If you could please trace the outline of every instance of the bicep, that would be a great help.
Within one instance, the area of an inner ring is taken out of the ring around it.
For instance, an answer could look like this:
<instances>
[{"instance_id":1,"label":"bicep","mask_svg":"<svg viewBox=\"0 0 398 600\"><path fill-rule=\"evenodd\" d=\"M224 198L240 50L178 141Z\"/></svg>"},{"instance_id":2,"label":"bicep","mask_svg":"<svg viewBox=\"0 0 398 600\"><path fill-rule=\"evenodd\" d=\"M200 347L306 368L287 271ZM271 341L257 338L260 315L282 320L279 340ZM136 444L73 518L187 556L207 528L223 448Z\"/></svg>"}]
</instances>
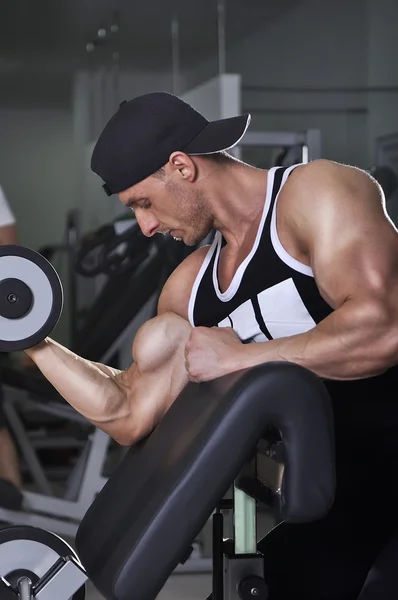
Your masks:
<instances>
[{"instance_id":1,"label":"bicep","mask_svg":"<svg viewBox=\"0 0 398 600\"><path fill-rule=\"evenodd\" d=\"M190 334L191 328L185 320L174 314L167 313L147 321L136 334L132 348L133 362L129 369L117 376L119 384L123 388L128 410L128 418L126 424L134 434L136 440L140 439L150 433L162 418L176 398L188 382L188 375L185 368L184 349Z\"/></svg>"},{"instance_id":2,"label":"bicep","mask_svg":"<svg viewBox=\"0 0 398 600\"><path fill-rule=\"evenodd\" d=\"M188 310L190 297L195 280L205 257L208 251L208 246L203 246L196 250L191 254L175 269L166 282L161 293L158 304L158 315L170 312L180 316L184 319L188 320Z\"/></svg>"}]
</instances>

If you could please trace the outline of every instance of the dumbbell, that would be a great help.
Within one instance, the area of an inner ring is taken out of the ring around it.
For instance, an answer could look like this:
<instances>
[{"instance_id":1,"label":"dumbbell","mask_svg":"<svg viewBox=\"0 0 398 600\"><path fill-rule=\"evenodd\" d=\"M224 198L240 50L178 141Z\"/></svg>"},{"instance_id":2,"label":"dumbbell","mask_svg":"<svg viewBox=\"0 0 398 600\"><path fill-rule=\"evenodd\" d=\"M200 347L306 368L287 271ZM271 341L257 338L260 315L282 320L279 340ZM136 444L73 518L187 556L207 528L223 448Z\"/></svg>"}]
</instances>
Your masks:
<instances>
[{"instance_id":1,"label":"dumbbell","mask_svg":"<svg viewBox=\"0 0 398 600\"><path fill-rule=\"evenodd\" d=\"M57 324L61 315L63 306L63 291L60 279L56 271L49 261L37 252L29 248L13 245L0 246L0 352L20 351L35 346L47 337Z\"/></svg>"}]
</instances>

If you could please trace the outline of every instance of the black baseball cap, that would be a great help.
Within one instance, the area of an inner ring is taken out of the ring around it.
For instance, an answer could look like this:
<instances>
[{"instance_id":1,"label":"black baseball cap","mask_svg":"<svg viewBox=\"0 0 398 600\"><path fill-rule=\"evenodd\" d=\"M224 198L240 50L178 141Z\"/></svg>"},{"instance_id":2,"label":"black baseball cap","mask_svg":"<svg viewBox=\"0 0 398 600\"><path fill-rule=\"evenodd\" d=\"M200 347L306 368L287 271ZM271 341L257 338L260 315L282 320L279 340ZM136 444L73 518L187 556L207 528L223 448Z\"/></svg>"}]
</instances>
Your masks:
<instances>
[{"instance_id":1,"label":"black baseball cap","mask_svg":"<svg viewBox=\"0 0 398 600\"><path fill-rule=\"evenodd\" d=\"M122 102L103 130L94 148L91 160L91 168L104 182L103 187L108 196L125 190L153 174L167 163L170 155L175 151L181 151L191 155L209 154L229 149L236 145L244 135L250 123L249 114L209 122L204 116L181 98L166 92L153 92Z\"/></svg>"}]
</instances>

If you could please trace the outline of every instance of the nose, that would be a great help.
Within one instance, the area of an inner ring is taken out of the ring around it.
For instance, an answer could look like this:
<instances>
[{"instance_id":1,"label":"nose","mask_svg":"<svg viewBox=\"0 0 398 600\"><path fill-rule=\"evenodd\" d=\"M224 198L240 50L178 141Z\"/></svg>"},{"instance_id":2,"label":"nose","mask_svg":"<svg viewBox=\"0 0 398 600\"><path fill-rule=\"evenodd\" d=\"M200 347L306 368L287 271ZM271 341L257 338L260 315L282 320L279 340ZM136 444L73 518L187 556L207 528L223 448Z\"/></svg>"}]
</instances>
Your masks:
<instances>
[{"instance_id":1,"label":"nose","mask_svg":"<svg viewBox=\"0 0 398 600\"><path fill-rule=\"evenodd\" d=\"M156 218L148 212L143 214L143 211L136 211L135 215L139 226L143 234L147 237L151 237L156 234L159 229L160 225Z\"/></svg>"}]
</instances>

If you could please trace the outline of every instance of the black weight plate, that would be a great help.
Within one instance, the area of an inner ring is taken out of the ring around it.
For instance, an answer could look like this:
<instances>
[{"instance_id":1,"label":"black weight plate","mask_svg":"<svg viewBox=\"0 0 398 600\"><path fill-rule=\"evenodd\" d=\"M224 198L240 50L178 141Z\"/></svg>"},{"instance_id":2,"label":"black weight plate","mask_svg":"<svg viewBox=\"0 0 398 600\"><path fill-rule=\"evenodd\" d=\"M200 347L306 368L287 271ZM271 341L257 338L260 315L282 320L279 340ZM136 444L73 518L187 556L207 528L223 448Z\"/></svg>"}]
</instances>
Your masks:
<instances>
[{"instance_id":1,"label":"black weight plate","mask_svg":"<svg viewBox=\"0 0 398 600\"><path fill-rule=\"evenodd\" d=\"M9 319L16 319L24 317L30 311L33 301L33 297L32 292L29 286L25 284L22 280L14 278L7 278L0 281L0 316Z\"/></svg>"},{"instance_id":2,"label":"black weight plate","mask_svg":"<svg viewBox=\"0 0 398 600\"><path fill-rule=\"evenodd\" d=\"M1 260L4 257L9 257L13 256L23 258L37 266L45 276L51 288L52 296L52 303L51 308L44 323L41 323L37 331L34 332L15 340L10 340L2 338L1 323L0 318L0 352L5 352L20 351L35 346L48 336L57 324L61 315L63 306L63 291L61 282L57 273L53 266L40 254L32 249L21 246L9 245L4 246L0 246L0 281L5 278L2 277ZM40 302L40 290L36 298L34 293L34 302ZM18 279L18 272L13 272L12 276ZM19 277L23 282L23 276Z\"/></svg>"}]
</instances>

